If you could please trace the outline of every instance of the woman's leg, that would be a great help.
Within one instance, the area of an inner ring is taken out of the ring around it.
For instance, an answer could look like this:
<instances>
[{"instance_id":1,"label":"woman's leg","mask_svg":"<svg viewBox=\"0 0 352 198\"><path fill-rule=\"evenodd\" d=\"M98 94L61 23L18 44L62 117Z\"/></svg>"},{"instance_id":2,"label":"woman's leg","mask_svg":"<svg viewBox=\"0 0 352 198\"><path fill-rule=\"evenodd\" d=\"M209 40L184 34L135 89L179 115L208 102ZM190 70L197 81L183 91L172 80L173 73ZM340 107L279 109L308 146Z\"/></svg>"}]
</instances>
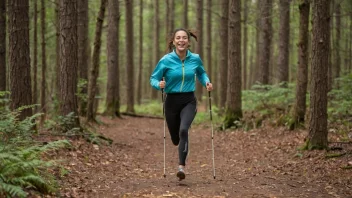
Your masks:
<instances>
[{"instance_id":1,"label":"woman's leg","mask_svg":"<svg viewBox=\"0 0 352 198\"><path fill-rule=\"evenodd\" d=\"M180 140L178 150L179 148L179 165L185 166L186 159L187 157L189 144L188 139L188 131L195 117L196 113L196 100L192 102L187 104L182 110L180 114L181 120L179 131L179 136Z\"/></svg>"},{"instance_id":2,"label":"woman's leg","mask_svg":"<svg viewBox=\"0 0 352 198\"><path fill-rule=\"evenodd\" d=\"M180 139L179 135L180 123L181 119L180 118L180 114L177 112L173 112L172 109L168 109L165 111L165 115L166 121L173 144L176 146L179 144Z\"/></svg>"}]
</instances>

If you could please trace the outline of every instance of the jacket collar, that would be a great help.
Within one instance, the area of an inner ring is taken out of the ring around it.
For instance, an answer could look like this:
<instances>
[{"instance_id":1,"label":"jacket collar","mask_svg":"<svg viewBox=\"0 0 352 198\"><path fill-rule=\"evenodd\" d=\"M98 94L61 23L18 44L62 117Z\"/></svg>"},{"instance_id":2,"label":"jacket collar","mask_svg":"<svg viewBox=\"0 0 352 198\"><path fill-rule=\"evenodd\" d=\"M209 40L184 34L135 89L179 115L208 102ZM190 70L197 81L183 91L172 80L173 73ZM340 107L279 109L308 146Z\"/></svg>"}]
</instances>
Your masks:
<instances>
[{"instance_id":1,"label":"jacket collar","mask_svg":"<svg viewBox=\"0 0 352 198\"><path fill-rule=\"evenodd\" d=\"M177 54L175 48L171 53L171 54L174 58L178 58L179 60L179 56ZM190 55L191 57L191 51L189 50L187 50L185 59L189 57Z\"/></svg>"}]
</instances>

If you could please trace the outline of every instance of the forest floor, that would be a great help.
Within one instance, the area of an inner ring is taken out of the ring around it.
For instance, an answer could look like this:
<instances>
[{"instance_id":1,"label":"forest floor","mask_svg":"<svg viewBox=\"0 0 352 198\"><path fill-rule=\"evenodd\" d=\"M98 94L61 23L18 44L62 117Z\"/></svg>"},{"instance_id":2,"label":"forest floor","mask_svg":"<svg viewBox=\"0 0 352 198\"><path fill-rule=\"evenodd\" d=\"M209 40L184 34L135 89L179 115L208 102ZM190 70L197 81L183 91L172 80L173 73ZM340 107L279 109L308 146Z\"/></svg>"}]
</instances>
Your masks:
<instances>
[{"instance_id":1,"label":"forest floor","mask_svg":"<svg viewBox=\"0 0 352 198\"><path fill-rule=\"evenodd\" d=\"M190 131L190 154L187 160L186 173L186 180L178 181L176 174L178 163L177 147L172 145L168 132L166 136L166 178L163 177L164 170L163 157L163 128L164 124L162 119L142 118L125 116L121 119L99 118L104 124L97 126L100 133L114 141L111 145L96 145L88 143L84 139L71 140L74 149L59 151L53 155L57 159L63 159L63 166L68 170L68 174L61 173L59 179L60 188L55 197L144 197L150 198L177 197L192 197L241 198L248 197L257 198L310 197L314 198L337 197L343 198L352 197L352 169L344 169L343 167L352 165L352 143L345 143L336 145L342 149L334 152L347 153L341 157L331 158L325 158L329 151L299 151L298 148L303 144L307 131L303 130L289 131L283 128L274 128L267 126L246 132L241 130L214 131L216 179L213 178L211 135L211 124L193 125Z\"/></svg>"}]
</instances>

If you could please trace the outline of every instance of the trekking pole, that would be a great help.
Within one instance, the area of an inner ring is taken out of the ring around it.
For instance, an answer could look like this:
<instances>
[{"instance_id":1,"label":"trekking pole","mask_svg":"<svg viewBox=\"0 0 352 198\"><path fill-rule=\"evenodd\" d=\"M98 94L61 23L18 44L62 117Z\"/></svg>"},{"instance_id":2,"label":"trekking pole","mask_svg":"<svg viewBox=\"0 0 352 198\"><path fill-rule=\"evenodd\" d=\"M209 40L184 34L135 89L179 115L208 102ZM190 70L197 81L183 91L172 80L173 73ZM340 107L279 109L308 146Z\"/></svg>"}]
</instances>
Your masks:
<instances>
[{"instance_id":1,"label":"trekking pole","mask_svg":"<svg viewBox=\"0 0 352 198\"><path fill-rule=\"evenodd\" d=\"M164 98L164 88L161 89L162 93L162 106L163 110L164 124L164 175L163 175L165 179L166 177L166 151L165 153L166 147L166 131L165 133L166 128L165 113ZM164 76L163 79L164 81Z\"/></svg>"},{"instance_id":2,"label":"trekking pole","mask_svg":"<svg viewBox=\"0 0 352 198\"><path fill-rule=\"evenodd\" d=\"M212 147L212 155L213 171L213 176L214 180L216 178L215 171L215 165L214 150L214 134L213 129L212 114L211 99L211 93L212 92L208 91L209 97L209 107L210 113L211 127L211 131Z\"/></svg>"}]
</instances>

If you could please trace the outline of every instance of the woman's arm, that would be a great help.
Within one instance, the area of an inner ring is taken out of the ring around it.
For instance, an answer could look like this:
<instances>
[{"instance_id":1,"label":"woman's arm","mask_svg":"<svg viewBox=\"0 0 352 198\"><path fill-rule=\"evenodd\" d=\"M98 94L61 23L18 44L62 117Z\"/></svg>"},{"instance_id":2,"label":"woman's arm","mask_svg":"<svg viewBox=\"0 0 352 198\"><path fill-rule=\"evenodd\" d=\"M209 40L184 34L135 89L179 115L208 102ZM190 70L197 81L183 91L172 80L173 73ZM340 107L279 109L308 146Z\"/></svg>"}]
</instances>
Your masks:
<instances>
[{"instance_id":1,"label":"woman's arm","mask_svg":"<svg viewBox=\"0 0 352 198\"><path fill-rule=\"evenodd\" d=\"M165 67L163 63L164 62L163 59L161 59L156 66L153 72L150 77L150 83L152 87L158 90L160 90L159 82L161 81L164 74L164 71Z\"/></svg>"},{"instance_id":2,"label":"woman's arm","mask_svg":"<svg viewBox=\"0 0 352 198\"><path fill-rule=\"evenodd\" d=\"M201 59L198 54L198 65L196 69L196 74L198 79L204 87L210 82L210 80L204 68L203 63Z\"/></svg>"}]
</instances>

